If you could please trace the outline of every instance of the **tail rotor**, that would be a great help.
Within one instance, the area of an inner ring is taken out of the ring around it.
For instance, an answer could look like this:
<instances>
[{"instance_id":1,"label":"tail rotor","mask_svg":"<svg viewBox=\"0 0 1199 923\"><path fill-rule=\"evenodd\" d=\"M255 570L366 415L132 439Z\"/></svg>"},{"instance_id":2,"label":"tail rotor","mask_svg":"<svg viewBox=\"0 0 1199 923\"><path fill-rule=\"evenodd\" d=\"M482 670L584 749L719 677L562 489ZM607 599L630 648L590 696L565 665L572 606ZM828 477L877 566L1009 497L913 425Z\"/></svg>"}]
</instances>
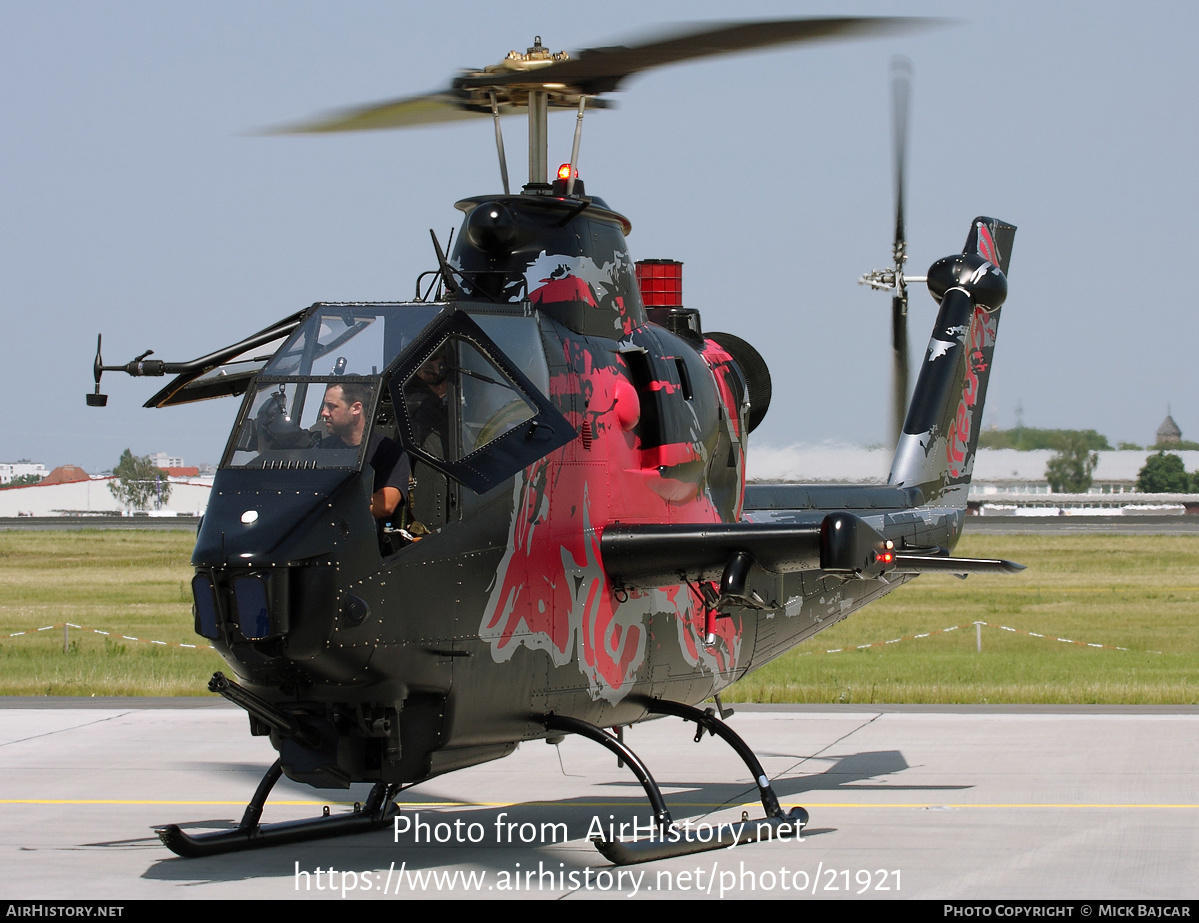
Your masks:
<instances>
[{"instance_id":1,"label":"tail rotor","mask_svg":"<svg viewBox=\"0 0 1199 923\"><path fill-rule=\"evenodd\" d=\"M892 311L893 395L892 430L896 442L901 434L906 413L909 387L909 359L907 321L908 305L907 282L924 280L905 276L903 270L907 259L904 214L907 135L911 89L912 66L908 58L896 57L892 62L892 128L896 215L891 269L875 270L861 277L860 284L892 292Z\"/></svg>"}]
</instances>

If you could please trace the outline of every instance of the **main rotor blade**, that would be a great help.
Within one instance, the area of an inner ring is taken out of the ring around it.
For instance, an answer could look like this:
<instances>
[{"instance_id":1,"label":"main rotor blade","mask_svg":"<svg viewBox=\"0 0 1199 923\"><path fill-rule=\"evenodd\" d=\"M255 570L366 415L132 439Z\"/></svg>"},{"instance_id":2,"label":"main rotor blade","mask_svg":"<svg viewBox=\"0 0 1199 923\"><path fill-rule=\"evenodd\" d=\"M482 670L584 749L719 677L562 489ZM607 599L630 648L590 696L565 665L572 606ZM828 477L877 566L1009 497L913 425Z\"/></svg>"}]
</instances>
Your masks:
<instances>
[{"instance_id":1,"label":"main rotor blade","mask_svg":"<svg viewBox=\"0 0 1199 923\"><path fill-rule=\"evenodd\" d=\"M334 112L308 121L266 130L265 134L299 134L392 129L470 119L479 116L492 116L491 111L474 105L468 96L448 91L398 99ZM522 110L503 104L499 104L500 115L518 114Z\"/></svg>"},{"instance_id":2,"label":"main rotor blade","mask_svg":"<svg viewBox=\"0 0 1199 923\"><path fill-rule=\"evenodd\" d=\"M540 83L560 83L591 95L614 91L626 77L652 68L695 59L795 43L887 33L926 24L927 20L898 17L839 17L726 23L715 27L702 25L662 33L646 43L585 49L575 57L529 72L468 76L456 81L456 86L473 87L526 83L533 77Z\"/></svg>"},{"instance_id":3,"label":"main rotor blade","mask_svg":"<svg viewBox=\"0 0 1199 923\"><path fill-rule=\"evenodd\" d=\"M271 134L318 133L399 128L492 115L486 90L496 90L501 116L525 111L529 87L550 90L549 105L576 108L579 94L593 96L616 90L625 78L651 68L700 58L802 42L875 35L932 24L934 20L894 17L833 18L724 23L718 26L695 26L656 35L652 40L638 44L586 49L573 58L539 67L507 68L502 64L495 68L468 71L452 80L451 86L444 91L369 104L272 130ZM603 108L605 102L591 99L588 108Z\"/></svg>"}]
</instances>

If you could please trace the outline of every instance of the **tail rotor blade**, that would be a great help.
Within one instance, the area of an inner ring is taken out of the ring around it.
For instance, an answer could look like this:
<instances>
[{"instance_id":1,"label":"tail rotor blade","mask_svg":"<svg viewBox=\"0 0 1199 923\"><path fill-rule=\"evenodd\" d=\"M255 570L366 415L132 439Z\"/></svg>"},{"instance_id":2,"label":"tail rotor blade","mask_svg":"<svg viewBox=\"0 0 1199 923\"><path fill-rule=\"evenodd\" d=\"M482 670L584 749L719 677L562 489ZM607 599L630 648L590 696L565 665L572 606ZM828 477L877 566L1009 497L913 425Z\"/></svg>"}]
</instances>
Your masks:
<instances>
[{"instance_id":1,"label":"tail rotor blade","mask_svg":"<svg viewBox=\"0 0 1199 923\"><path fill-rule=\"evenodd\" d=\"M907 327L907 292L903 274L907 257L904 221L904 207L907 131L912 69L910 60L897 56L892 62L892 114L894 169L896 197L896 218L893 251L895 289L892 304L893 388L893 434L897 441L902 432L907 405L909 366Z\"/></svg>"},{"instance_id":2,"label":"tail rotor blade","mask_svg":"<svg viewBox=\"0 0 1199 923\"><path fill-rule=\"evenodd\" d=\"M897 57L892 60L892 98L893 144L896 202L895 252L897 260L906 256L906 243L904 225L905 176L908 114L911 89L912 66L909 58Z\"/></svg>"},{"instance_id":3,"label":"tail rotor blade","mask_svg":"<svg viewBox=\"0 0 1199 923\"><path fill-rule=\"evenodd\" d=\"M897 442L902 432L906 414L909 383L909 358L907 324L906 301L899 296L894 296L892 303L893 386L893 433Z\"/></svg>"}]
</instances>

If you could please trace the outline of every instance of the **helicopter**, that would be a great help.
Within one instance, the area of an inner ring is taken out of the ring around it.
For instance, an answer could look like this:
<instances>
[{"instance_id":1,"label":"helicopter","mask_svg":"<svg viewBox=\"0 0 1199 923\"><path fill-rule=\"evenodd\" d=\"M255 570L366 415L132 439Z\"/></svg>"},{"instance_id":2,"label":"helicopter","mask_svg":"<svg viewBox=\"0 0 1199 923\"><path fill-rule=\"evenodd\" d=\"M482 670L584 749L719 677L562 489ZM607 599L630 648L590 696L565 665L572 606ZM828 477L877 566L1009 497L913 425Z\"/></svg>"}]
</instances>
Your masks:
<instances>
[{"instance_id":1,"label":"helicopter","mask_svg":"<svg viewBox=\"0 0 1199 923\"><path fill-rule=\"evenodd\" d=\"M234 677L215 673L208 687L246 710L251 731L279 751L235 829L194 835L172 824L157 830L166 847L188 858L377 829L392 823L400 788L510 754L521 742L580 734L613 752L641 783L654 815L650 837L593 840L603 857L620 865L797 834L809 819L802 806L785 812L753 750L729 727L719 694L736 680L922 573L1015 572L1013 562L950 556L961 533L1015 228L985 216L972 221L963 250L933 264L926 281L939 310L885 486L746 485L747 437L764 419L772 397L769 369L757 350L738 335L703 331L699 311L681 304L681 263L630 257L628 219L586 190L577 168L583 118L630 76L655 66L769 46L870 34L907 27L909 20L833 17L692 27L637 44L554 54L539 41L491 66L462 72L443 91L359 108L282 129L314 133L391 128L468 118L493 118L503 192L460 199L462 227L448 252L431 230L436 267L418 276L411 302L318 302L206 357L176 363L140 355L124 365L104 365L98 341L88 405L103 406L102 373L175 377L144 405L162 407L218 397L243 397L192 555L195 630L223 655ZM623 727L662 716L680 717L735 749L756 782L765 816L702 842L680 834L650 770L623 740ZM260 820L271 789L283 775L321 789L373 782L370 796L351 813L266 825ZM905 249L901 157L893 267L863 279L893 293L900 403L907 394ZM517 193L510 189L500 118L528 112L529 180ZM572 158L550 177L546 118L551 109L575 111Z\"/></svg>"}]
</instances>

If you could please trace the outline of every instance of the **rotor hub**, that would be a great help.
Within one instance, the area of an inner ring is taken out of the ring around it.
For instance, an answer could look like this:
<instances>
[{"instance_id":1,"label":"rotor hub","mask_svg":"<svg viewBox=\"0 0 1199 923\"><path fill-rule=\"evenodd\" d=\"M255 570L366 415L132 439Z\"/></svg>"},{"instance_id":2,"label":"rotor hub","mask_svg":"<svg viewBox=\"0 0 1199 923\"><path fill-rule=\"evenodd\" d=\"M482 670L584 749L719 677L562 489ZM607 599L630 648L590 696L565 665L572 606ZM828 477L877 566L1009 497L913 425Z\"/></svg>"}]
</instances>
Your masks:
<instances>
[{"instance_id":1,"label":"rotor hub","mask_svg":"<svg viewBox=\"0 0 1199 923\"><path fill-rule=\"evenodd\" d=\"M540 36L535 36L534 43L524 54L513 49L500 64L485 68L483 72L492 73L497 71L514 72L532 70L570 59L570 55L565 52L552 53L542 45Z\"/></svg>"}]
</instances>

